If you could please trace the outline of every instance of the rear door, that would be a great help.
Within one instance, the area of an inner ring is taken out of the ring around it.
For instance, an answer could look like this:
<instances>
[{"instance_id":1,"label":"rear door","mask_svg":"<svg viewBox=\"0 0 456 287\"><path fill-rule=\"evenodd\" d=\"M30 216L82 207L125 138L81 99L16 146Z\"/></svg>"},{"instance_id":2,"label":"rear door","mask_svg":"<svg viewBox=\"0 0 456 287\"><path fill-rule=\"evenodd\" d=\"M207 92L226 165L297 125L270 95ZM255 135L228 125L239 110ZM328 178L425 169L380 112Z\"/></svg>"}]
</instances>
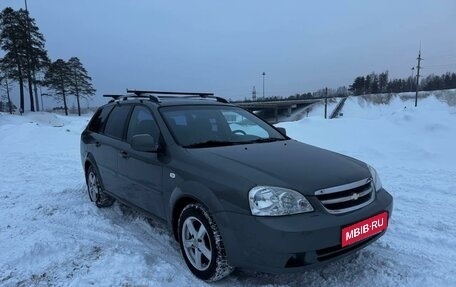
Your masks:
<instances>
[{"instance_id":1,"label":"rear door","mask_svg":"<svg viewBox=\"0 0 456 287\"><path fill-rule=\"evenodd\" d=\"M131 140L134 135L141 134L150 134L158 141L160 137L160 132L156 121L150 109L144 105L136 105L131 115L126 134L126 141L128 148L125 152L124 156L119 158L119 171L122 182L122 187L125 191L125 199L139 207L159 217L164 218L164 211L162 197L162 179L163 165L160 159L161 157L159 153L135 151L130 146Z\"/></svg>"},{"instance_id":2,"label":"rear door","mask_svg":"<svg viewBox=\"0 0 456 287\"><path fill-rule=\"evenodd\" d=\"M109 115L102 134L98 141L97 153L95 155L104 186L108 191L122 198L123 191L120 187L119 172L118 173L119 164L119 160L122 156L121 152L124 148L125 144L125 135L128 118L132 109L133 105L129 104L116 104Z\"/></svg>"}]
</instances>

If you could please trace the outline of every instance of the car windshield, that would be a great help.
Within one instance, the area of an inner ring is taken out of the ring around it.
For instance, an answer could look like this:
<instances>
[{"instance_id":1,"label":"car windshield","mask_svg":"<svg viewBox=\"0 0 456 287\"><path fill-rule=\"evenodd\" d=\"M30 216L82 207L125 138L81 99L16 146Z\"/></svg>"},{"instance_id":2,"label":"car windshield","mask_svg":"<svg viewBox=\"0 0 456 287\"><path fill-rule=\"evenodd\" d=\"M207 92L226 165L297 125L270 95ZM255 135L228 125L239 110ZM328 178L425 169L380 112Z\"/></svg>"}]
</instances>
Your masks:
<instances>
[{"instance_id":1,"label":"car windshield","mask_svg":"<svg viewBox=\"0 0 456 287\"><path fill-rule=\"evenodd\" d=\"M199 105L197 106L173 106L160 108L160 111L168 127L179 145L188 148L196 148L220 146L277 141L288 139L285 136L263 121L245 110L237 107L217 105Z\"/></svg>"}]
</instances>

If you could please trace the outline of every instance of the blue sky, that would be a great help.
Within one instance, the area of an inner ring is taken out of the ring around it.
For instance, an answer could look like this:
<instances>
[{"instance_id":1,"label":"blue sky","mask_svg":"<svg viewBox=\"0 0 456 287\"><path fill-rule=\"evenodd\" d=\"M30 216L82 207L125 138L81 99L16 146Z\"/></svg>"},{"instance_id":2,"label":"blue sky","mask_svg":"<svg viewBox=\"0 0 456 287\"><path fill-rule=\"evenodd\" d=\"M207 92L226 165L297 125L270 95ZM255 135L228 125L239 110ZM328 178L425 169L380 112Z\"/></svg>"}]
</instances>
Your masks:
<instances>
[{"instance_id":1,"label":"blue sky","mask_svg":"<svg viewBox=\"0 0 456 287\"><path fill-rule=\"evenodd\" d=\"M326 86L334 87L351 84L355 76L372 72L389 71L391 77L405 77L411 74L410 68L415 64L420 41L422 42L424 75L456 70L456 1L222 1L159 1L81 0L75 1L53 0L28 0L29 9L46 39L46 46L52 59L79 57L91 75L98 94L123 92L127 88L193 91L212 91L221 96L234 99L249 97L253 86L262 93L262 71L266 73L266 96L287 96L294 93L313 91ZM0 0L0 7L23 7L24 1Z\"/></svg>"}]
</instances>

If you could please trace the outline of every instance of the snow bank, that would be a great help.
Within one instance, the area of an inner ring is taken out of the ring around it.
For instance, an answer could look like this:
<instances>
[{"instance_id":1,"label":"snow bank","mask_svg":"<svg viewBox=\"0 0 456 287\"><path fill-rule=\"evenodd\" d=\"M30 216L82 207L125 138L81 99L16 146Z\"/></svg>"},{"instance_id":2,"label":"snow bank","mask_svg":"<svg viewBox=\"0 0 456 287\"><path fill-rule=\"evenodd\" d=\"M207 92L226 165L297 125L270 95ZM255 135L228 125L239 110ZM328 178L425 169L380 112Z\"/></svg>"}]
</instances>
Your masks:
<instances>
[{"instance_id":1,"label":"snow bank","mask_svg":"<svg viewBox=\"0 0 456 287\"><path fill-rule=\"evenodd\" d=\"M456 203L456 108L432 96L420 100L416 109L413 99L391 98L388 104L376 104L362 97L351 97L346 101L343 111L343 118L328 120L317 118L307 118L297 122L280 123L279 126L286 128L288 135L294 139L352 156L371 164L378 170L385 188L392 193L395 199L395 206L390 228L385 236L359 256L365 256L372 260L364 262L361 280L336 281L338 286L350 283L358 285L373 285L446 286L454 286L456 282L454 261L456 257L456 227L454 207ZM344 276L333 275L339 279ZM336 268L335 272L341 272Z\"/></svg>"},{"instance_id":2,"label":"snow bank","mask_svg":"<svg viewBox=\"0 0 456 287\"><path fill-rule=\"evenodd\" d=\"M116 203L113 208L99 209L90 203L86 191L79 153L79 136L89 117L70 117L41 113L22 116L0 115L0 148L3 152L0 164L0 286L27 286L46 285L69 286L205 286L190 274L181 257L177 244L161 223L145 219L142 215ZM390 227L385 236L367 248L350 257L324 267L297 274L272 275L239 269L226 280L216 285L223 286L291 285L297 286L455 286L456 228L454 207L456 203L456 172L454 144L456 135L456 111L433 97L421 102L417 109L408 102L392 102L385 106L361 102L357 99L347 100L343 119L325 120L320 116L306 118L298 122L282 123L292 138L357 157L375 166L380 173L384 186L395 196L395 207Z\"/></svg>"}]
</instances>

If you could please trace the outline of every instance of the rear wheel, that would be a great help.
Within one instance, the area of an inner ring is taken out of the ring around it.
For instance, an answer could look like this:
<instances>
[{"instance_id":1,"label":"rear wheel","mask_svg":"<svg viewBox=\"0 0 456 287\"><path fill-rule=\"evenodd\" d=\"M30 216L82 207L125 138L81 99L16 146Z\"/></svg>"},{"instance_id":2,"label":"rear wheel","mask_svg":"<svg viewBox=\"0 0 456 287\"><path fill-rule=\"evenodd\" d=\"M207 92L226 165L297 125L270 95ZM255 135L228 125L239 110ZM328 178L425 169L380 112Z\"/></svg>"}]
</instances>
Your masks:
<instances>
[{"instance_id":1,"label":"rear wheel","mask_svg":"<svg viewBox=\"0 0 456 287\"><path fill-rule=\"evenodd\" d=\"M226 255L223 242L215 222L210 215L207 210L202 204L194 203L186 206L181 213L178 224L179 242L181 248L181 252L188 267L196 277L206 281L217 281L227 276L233 271L233 267L229 265L226 259Z\"/></svg>"},{"instance_id":2,"label":"rear wheel","mask_svg":"<svg viewBox=\"0 0 456 287\"><path fill-rule=\"evenodd\" d=\"M114 202L114 198L106 194L103 190L100 177L94 167L92 165L88 168L86 178L88 190L89 197L91 201L95 203L97 207L107 207L111 206Z\"/></svg>"}]
</instances>

